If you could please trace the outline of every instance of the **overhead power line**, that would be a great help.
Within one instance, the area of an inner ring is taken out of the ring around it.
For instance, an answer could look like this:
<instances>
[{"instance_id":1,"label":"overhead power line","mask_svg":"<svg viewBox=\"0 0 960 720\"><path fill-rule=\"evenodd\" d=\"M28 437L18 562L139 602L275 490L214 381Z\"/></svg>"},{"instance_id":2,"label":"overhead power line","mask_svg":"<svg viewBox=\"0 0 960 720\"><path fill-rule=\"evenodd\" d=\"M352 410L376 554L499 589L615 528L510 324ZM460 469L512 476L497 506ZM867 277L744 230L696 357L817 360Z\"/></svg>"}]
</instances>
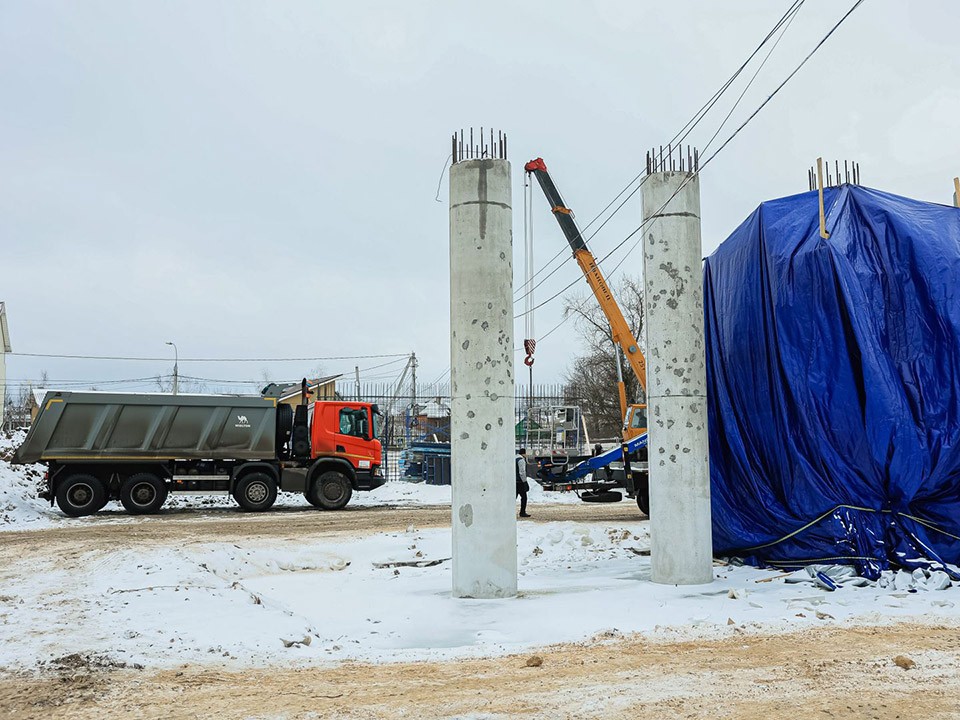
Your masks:
<instances>
[{"instance_id":1,"label":"overhead power line","mask_svg":"<svg viewBox=\"0 0 960 720\"><path fill-rule=\"evenodd\" d=\"M309 362L343 360L377 359L386 358L403 358L408 357L410 353L398 353L396 354L374 354L362 355L273 358L226 358L180 357L177 362L257 362L261 363L274 362ZM168 356L162 357L128 356L107 356L87 355L13 352L7 356L67 359L165 362L169 362L172 358Z\"/></svg>"},{"instance_id":2,"label":"overhead power line","mask_svg":"<svg viewBox=\"0 0 960 720\"><path fill-rule=\"evenodd\" d=\"M86 385L130 384L132 383L153 382L165 375L154 375L153 376L136 378L122 379L98 380L54 380L48 379L45 381L36 378L30 379L7 379L7 384L29 385L33 385L39 388L46 388L53 385L63 386Z\"/></svg>"},{"instance_id":3,"label":"overhead power line","mask_svg":"<svg viewBox=\"0 0 960 720\"><path fill-rule=\"evenodd\" d=\"M759 52L779 30L792 22L805 0L795 0L747 58L723 84L697 111L673 137L667 144L672 145L683 142L689 135L704 119L706 115L715 105ZM623 194L628 191L639 179L641 187L644 181L642 170L625 185L609 203L591 220L583 228L581 233L585 232L617 202ZM585 243L591 241L638 190L639 186L604 220L604 222L585 239ZM538 288L565 264L561 263L522 295L514 300L515 305ZM562 248L530 278L535 279L566 252L566 248ZM729 113L718 130L718 132L729 117Z\"/></svg>"},{"instance_id":4,"label":"overhead power line","mask_svg":"<svg viewBox=\"0 0 960 720\"><path fill-rule=\"evenodd\" d=\"M729 143L739 134L800 70L826 42L851 14L865 1L857 0L854 4L820 40L808 54L773 91L722 144L716 151L701 163L697 175L726 148ZM608 259L638 233L642 230L649 220L643 222L615 246L598 261L598 266ZM551 302L566 292L582 279L577 277L558 292L531 309L536 310ZM652 217L656 217L685 186L690 180L686 180L678 188ZM618 268L637 246L637 240L616 266ZM570 317L566 317L539 340L541 340L564 324ZM624 203L640 189L641 184L633 190L624 201ZM514 318L522 317L524 312ZM622 202L617 211L623 206Z\"/></svg>"}]
</instances>

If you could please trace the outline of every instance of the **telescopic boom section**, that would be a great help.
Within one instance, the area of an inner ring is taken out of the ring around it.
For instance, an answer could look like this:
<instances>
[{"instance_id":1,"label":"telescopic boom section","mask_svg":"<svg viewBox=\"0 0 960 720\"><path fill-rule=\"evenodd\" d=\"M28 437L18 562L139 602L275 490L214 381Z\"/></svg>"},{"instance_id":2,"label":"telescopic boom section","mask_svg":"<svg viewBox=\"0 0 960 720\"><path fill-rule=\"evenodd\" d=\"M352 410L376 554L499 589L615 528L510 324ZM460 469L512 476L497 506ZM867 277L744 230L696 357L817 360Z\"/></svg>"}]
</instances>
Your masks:
<instances>
[{"instance_id":1,"label":"telescopic boom section","mask_svg":"<svg viewBox=\"0 0 960 720\"><path fill-rule=\"evenodd\" d=\"M565 204L550 175L542 158L538 158L525 164L525 171L534 175L540 185L586 279L611 327L612 338L622 349L633 371L645 393L647 388L645 358L609 287L600 270L596 260L588 248L576 223L572 212Z\"/></svg>"}]
</instances>

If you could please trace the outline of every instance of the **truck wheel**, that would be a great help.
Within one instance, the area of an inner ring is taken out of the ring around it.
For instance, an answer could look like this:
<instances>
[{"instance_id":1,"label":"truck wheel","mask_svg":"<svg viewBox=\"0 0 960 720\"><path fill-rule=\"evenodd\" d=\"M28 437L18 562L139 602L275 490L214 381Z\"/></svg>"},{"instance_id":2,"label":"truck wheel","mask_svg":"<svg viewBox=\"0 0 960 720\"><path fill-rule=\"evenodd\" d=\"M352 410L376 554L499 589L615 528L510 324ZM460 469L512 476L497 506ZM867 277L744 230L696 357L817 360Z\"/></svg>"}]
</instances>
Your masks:
<instances>
[{"instance_id":1,"label":"truck wheel","mask_svg":"<svg viewBox=\"0 0 960 720\"><path fill-rule=\"evenodd\" d=\"M106 491L101 481L97 478L88 474L76 474L70 476L60 483L55 494L57 503L63 513L72 517L79 517L94 514L106 504Z\"/></svg>"},{"instance_id":2,"label":"truck wheel","mask_svg":"<svg viewBox=\"0 0 960 720\"><path fill-rule=\"evenodd\" d=\"M307 500L316 507L327 510L339 510L346 506L352 495L352 487L350 481L343 473L336 471L327 471L320 474L312 484Z\"/></svg>"},{"instance_id":3,"label":"truck wheel","mask_svg":"<svg viewBox=\"0 0 960 720\"><path fill-rule=\"evenodd\" d=\"M650 514L649 505L649 494L647 490L637 491L636 499L638 507L642 513L649 518Z\"/></svg>"},{"instance_id":4,"label":"truck wheel","mask_svg":"<svg viewBox=\"0 0 960 720\"><path fill-rule=\"evenodd\" d=\"M277 499L277 486L272 477L264 473L255 472L246 475L239 480L233 492L234 497L238 504L246 511L257 512L265 511L271 508Z\"/></svg>"},{"instance_id":5,"label":"truck wheel","mask_svg":"<svg viewBox=\"0 0 960 720\"><path fill-rule=\"evenodd\" d=\"M136 515L145 514L153 514L159 511L167 498L168 493L166 485L162 479L151 473L137 473L125 480L121 486L119 493L120 501L128 513Z\"/></svg>"}]
</instances>

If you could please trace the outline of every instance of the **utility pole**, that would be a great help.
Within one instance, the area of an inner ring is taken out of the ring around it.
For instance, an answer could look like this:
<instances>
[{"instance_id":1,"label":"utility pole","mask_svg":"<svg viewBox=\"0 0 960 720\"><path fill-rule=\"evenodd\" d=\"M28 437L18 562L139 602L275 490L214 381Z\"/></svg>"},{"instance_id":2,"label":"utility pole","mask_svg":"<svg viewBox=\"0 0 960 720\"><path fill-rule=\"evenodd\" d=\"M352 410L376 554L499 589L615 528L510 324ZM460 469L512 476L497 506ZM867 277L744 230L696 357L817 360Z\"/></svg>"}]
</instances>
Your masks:
<instances>
[{"instance_id":1,"label":"utility pole","mask_svg":"<svg viewBox=\"0 0 960 720\"><path fill-rule=\"evenodd\" d=\"M356 399L359 401L361 397L360 374L358 364L355 367L355 377Z\"/></svg>"},{"instance_id":2,"label":"utility pole","mask_svg":"<svg viewBox=\"0 0 960 720\"><path fill-rule=\"evenodd\" d=\"M412 376L412 415L415 420L418 416L417 393L417 372L418 362L414 351L413 353L412 351L410 360Z\"/></svg>"},{"instance_id":3,"label":"utility pole","mask_svg":"<svg viewBox=\"0 0 960 720\"><path fill-rule=\"evenodd\" d=\"M175 356L175 362L173 370L173 384L172 389L173 395L177 395L179 382L178 381L178 350L176 344L169 341L164 344L174 347Z\"/></svg>"}]
</instances>

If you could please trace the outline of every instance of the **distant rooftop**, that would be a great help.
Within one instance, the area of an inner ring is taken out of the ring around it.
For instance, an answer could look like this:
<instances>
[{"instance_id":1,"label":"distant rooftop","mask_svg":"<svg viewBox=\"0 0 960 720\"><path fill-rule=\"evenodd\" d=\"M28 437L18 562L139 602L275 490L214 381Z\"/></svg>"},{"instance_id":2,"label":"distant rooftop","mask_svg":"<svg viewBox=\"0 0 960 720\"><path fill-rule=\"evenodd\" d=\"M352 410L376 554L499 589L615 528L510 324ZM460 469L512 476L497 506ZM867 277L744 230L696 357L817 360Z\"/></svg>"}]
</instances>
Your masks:
<instances>
[{"instance_id":1,"label":"distant rooftop","mask_svg":"<svg viewBox=\"0 0 960 720\"><path fill-rule=\"evenodd\" d=\"M282 401L300 394L301 390L301 382L294 383L271 383L264 387L260 394L265 397L275 397ZM307 379L308 388L314 391L319 387L336 380L342 376L343 373L325 377L311 379Z\"/></svg>"}]
</instances>

